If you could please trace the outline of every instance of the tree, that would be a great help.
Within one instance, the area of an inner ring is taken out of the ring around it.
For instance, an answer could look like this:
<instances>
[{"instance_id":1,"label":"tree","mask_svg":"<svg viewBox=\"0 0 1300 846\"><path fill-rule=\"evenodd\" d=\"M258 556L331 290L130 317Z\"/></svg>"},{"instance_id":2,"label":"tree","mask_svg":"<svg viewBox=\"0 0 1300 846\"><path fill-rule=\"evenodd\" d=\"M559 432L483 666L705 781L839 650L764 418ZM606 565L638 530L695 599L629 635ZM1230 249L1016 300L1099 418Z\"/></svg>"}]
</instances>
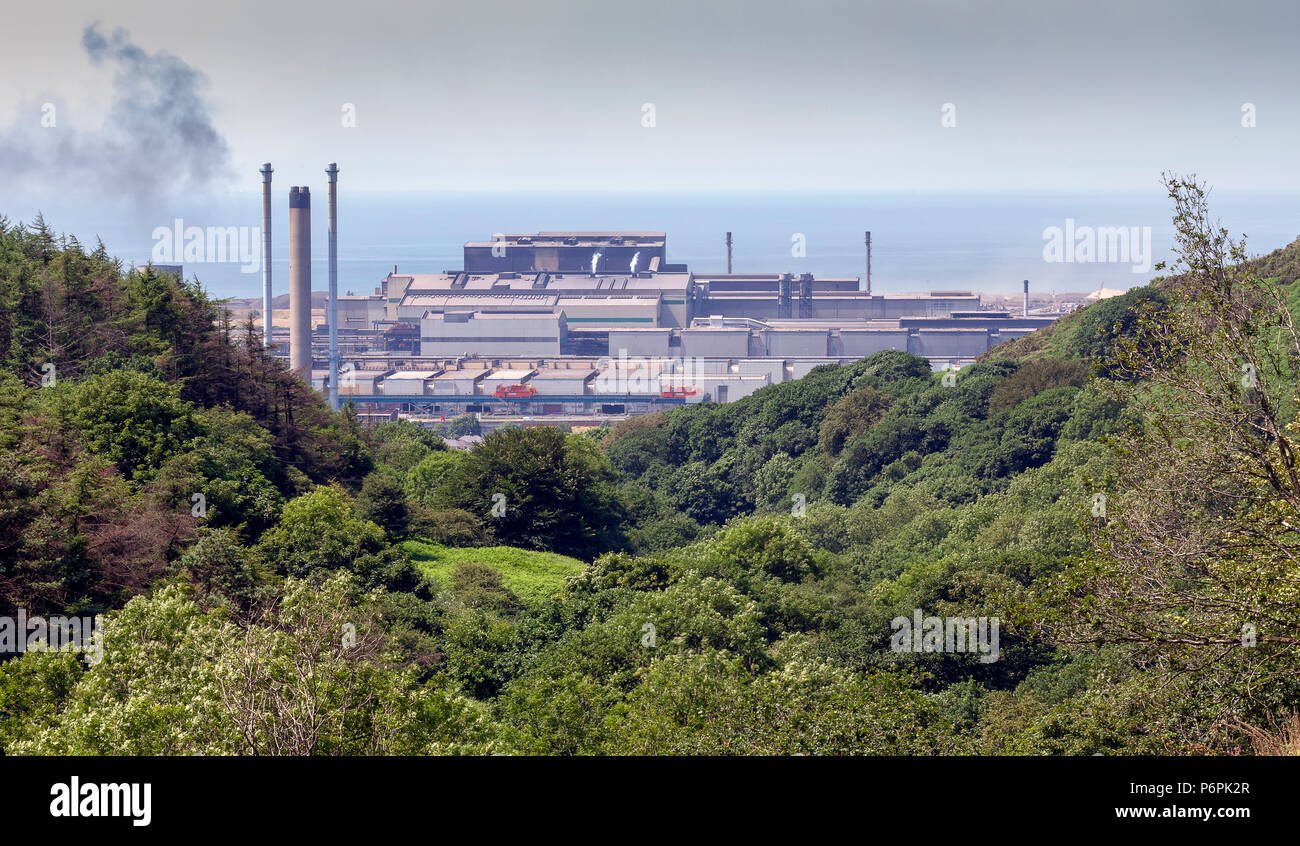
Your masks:
<instances>
[{"instance_id":1,"label":"tree","mask_svg":"<svg viewBox=\"0 0 1300 846\"><path fill-rule=\"evenodd\" d=\"M830 460L838 455L847 441L865 431L881 419L890 407L891 401L888 396L870 387L865 387L847 395L828 410L821 424L820 437L821 448Z\"/></svg>"},{"instance_id":2,"label":"tree","mask_svg":"<svg viewBox=\"0 0 1300 846\"><path fill-rule=\"evenodd\" d=\"M1239 708L1276 706L1300 667L1300 603L1294 589L1300 545L1300 470L1296 456L1300 436L1290 410L1300 352L1300 340L1282 290L1247 263L1244 246L1210 221L1204 186L1190 179L1165 178L1174 205L1179 274L1164 283L1171 307L1164 313L1139 312L1132 339L1118 343L1112 379L1104 384L1112 396L1131 404L1141 421L1118 438L1116 482L1094 506L1095 555L1056 582L1048 628L1062 641L1128 644L1147 662L1175 670L1195 670L1199 696L1219 704L1219 718Z\"/></svg>"},{"instance_id":3,"label":"tree","mask_svg":"<svg viewBox=\"0 0 1300 846\"><path fill-rule=\"evenodd\" d=\"M114 371L89 377L77 385L72 399L74 422L90 449L114 462L125 478L151 478L167 458L181 451L200 432L193 408L181 400L175 387L145 374L123 370Z\"/></svg>"},{"instance_id":4,"label":"tree","mask_svg":"<svg viewBox=\"0 0 1300 846\"><path fill-rule=\"evenodd\" d=\"M1050 389L1065 386L1081 387L1087 379L1087 370L1081 363L1052 359L1038 359L1026 363L1013 374L998 384L988 398L988 411L990 415L1014 407L1023 401Z\"/></svg>"},{"instance_id":5,"label":"tree","mask_svg":"<svg viewBox=\"0 0 1300 846\"><path fill-rule=\"evenodd\" d=\"M774 755L912 755L957 754L968 749L934 702L910 686L908 678L886 673L856 674L823 664L797 660L780 669L753 676L723 652L671 656L656 662L643 681L605 721L611 735L604 750L612 754Z\"/></svg>"},{"instance_id":6,"label":"tree","mask_svg":"<svg viewBox=\"0 0 1300 846\"><path fill-rule=\"evenodd\" d=\"M461 459L462 453L455 451L445 450L431 453L408 471L405 478L405 491L412 500L430 508L437 508L445 485L451 477L453 470Z\"/></svg>"},{"instance_id":7,"label":"tree","mask_svg":"<svg viewBox=\"0 0 1300 846\"><path fill-rule=\"evenodd\" d=\"M608 462L590 440L568 435L548 427L496 431L457 462L444 489L448 505L483 517L489 523L495 536L504 543L589 559L620 544L620 526L623 514Z\"/></svg>"},{"instance_id":8,"label":"tree","mask_svg":"<svg viewBox=\"0 0 1300 846\"><path fill-rule=\"evenodd\" d=\"M423 577L400 548L388 546L383 528L371 521L358 517L345 493L339 487L322 487L294 499L285 506L279 523L264 534L256 550L263 563L282 576L305 578L322 571L344 570L353 573L365 587L405 591L425 591Z\"/></svg>"},{"instance_id":9,"label":"tree","mask_svg":"<svg viewBox=\"0 0 1300 846\"><path fill-rule=\"evenodd\" d=\"M0 672L0 698L15 692L26 708L43 716L26 721L23 732L7 751L17 754L272 755L489 754L503 749L486 711L458 694L416 684L411 671L393 660L377 617L376 597L362 594L349 574L336 574L327 580L288 581L281 596L267 598L233 619L216 610L204 612L173 585L148 598L139 596L104 620L104 658L80 676L69 675L60 657L31 652ZM57 712L33 692L14 688L35 677L70 689Z\"/></svg>"},{"instance_id":10,"label":"tree","mask_svg":"<svg viewBox=\"0 0 1300 846\"><path fill-rule=\"evenodd\" d=\"M406 535L410 518L405 492L400 478L394 472L376 471L366 476L357 500L357 510L360 517L371 521L382 527L391 538L400 538Z\"/></svg>"}]
</instances>

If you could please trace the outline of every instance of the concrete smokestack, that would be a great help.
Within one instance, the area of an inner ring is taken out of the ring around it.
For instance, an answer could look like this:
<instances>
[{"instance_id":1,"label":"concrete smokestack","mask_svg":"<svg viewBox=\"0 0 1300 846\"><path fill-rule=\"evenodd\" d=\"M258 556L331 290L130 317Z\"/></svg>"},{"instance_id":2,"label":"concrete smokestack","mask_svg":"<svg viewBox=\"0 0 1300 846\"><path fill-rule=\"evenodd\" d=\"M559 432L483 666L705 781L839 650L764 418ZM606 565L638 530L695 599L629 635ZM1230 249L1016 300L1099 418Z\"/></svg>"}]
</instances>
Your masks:
<instances>
[{"instance_id":1,"label":"concrete smokestack","mask_svg":"<svg viewBox=\"0 0 1300 846\"><path fill-rule=\"evenodd\" d=\"M1026 278L1023 283L1023 316L1028 317L1029 315L1029 282Z\"/></svg>"},{"instance_id":2,"label":"concrete smokestack","mask_svg":"<svg viewBox=\"0 0 1300 846\"><path fill-rule=\"evenodd\" d=\"M273 288L272 283L271 210L271 188L273 168L269 162L263 165L259 171L263 178L263 220L262 225L263 253L262 257L263 271L263 320L264 346L269 347L272 341L272 310Z\"/></svg>"},{"instance_id":3,"label":"concrete smokestack","mask_svg":"<svg viewBox=\"0 0 1300 846\"><path fill-rule=\"evenodd\" d=\"M864 239L866 260L865 271L865 292L871 295L871 232L866 230Z\"/></svg>"},{"instance_id":4,"label":"concrete smokestack","mask_svg":"<svg viewBox=\"0 0 1300 846\"><path fill-rule=\"evenodd\" d=\"M329 385L329 397L331 408L337 411L339 407L338 390L339 355L337 330L338 324L337 267L337 178L339 172L336 163L331 162L325 171L329 179L328 196L328 237L329 241L328 264L329 284L328 297Z\"/></svg>"},{"instance_id":5,"label":"concrete smokestack","mask_svg":"<svg viewBox=\"0 0 1300 846\"><path fill-rule=\"evenodd\" d=\"M726 270L727 274L732 274L732 247L733 245L732 234L729 230L726 234Z\"/></svg>"},{"instance_id":6,"label":"concrete smokestack","mask_svg":"<svg viewBox=\"0 0 1300 846\"><path fill-rule=\"evenodd\" d=\"M312 361L311 346L311 216L309 187L295 187L290 188L289 201L289 245L290 345L290 368L300 376L310 382Z\"/></svg>"}]
</instances>

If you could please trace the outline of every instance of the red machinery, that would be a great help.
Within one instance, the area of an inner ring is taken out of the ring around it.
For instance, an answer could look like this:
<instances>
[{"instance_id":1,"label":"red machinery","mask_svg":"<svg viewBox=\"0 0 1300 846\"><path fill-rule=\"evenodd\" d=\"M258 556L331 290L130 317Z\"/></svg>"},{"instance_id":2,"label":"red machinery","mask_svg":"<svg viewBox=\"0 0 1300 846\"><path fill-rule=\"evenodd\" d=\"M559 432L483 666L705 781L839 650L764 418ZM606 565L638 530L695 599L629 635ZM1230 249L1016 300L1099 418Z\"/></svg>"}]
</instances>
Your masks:
<instances>
[{"instance_id":1,"label":"red machinery","mask_svg":"<svg viewBox=\"0 0 1300 846\"><path fill-rule=\"evenodd\" d=\"M518 384L510 385L499 385L495 390L493 395L498 398L530 398L535 396L539 393L534 387Z\"/></svg>"}]
</instances>

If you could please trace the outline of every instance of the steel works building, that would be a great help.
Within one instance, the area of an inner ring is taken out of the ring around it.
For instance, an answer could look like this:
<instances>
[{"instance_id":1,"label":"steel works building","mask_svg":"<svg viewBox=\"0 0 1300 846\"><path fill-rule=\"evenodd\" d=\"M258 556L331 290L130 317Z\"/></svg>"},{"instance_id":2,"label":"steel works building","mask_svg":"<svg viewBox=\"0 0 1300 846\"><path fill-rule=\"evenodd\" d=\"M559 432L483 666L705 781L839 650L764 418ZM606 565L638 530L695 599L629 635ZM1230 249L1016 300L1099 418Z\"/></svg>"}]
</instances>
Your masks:
<instances>
[{"instance_id":1,"label":"steel works building","mask_svg":"<svg viewBox=\"0 0 1300 846\"><path fill-rule=\"evenodd\" d=\"M858 359L881 350L902 350L930 359L935 369L972 360L994 346L1050 324L1056 316L1023 313L982 309L979 296L968 291L938 290L916 295L882 295L871 292L869 232L864 277L816 277L807 273L705 273L667 262L666 235L658 232L541 232L534 234L507 234L464 245L463 268L435 273L388 273L373 295L339 297L338 320L347 377L339 393L379 405L397 402L424 413L443 414L514 407L543 414L616 414L687 402L735 400L765 385L800 377L816 366ZM328 371L314 371L315 382L324 384Z\"/></svg>"}]
</instances>

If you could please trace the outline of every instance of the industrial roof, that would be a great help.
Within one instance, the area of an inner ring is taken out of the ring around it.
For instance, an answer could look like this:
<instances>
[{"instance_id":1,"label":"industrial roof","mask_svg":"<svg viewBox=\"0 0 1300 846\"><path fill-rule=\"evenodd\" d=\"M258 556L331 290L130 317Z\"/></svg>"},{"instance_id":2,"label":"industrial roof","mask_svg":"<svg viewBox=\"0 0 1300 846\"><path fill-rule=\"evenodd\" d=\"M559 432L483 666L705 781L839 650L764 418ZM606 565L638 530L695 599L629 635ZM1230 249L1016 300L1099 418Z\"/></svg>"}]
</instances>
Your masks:
<instances>
[{"instance_id":1,"label":"industrial roof","mask_svg":"<svg viewBox=\"0 0 1300 846\"><path fill-rule=\"evenodd\" d=\"M483 242L466 242L465 247L489 247L499 244L510 246L596 247L610 245L637 246L662 246L666 241L666 233L662 232L550 232L503 234L500 239Z\"/></svg>"},{"instance_id":2,"label":"industrial roof","mask_svg":"<svg viewBox=\"0 0 1300 846\"><path fill-rule=\"evenodd\" d=\"M546 369L538 371L532 378L533 381L541 380L560 379L586 379L598 372L594 367L593 368L573 369Z\"/></svg>"},{"instance_id":3,"label":"industrial roof","mask_svg":"<svg viewBox=\"0 0 1300 846\"><path fill-rule=\"evenodd\" d=\"M541 311L548 311L554 308L558 295L542 293L530 294L518 293L499 295L491 294L469 295L450 295L443 293L407 293L399 304L401 308L422 307L428 309L439 309L454 308L463 310L473 308L524 308L531 307Z\"/></svg>"},{"instance_id":4,"label":"industrial roof","mask_svg":"<svg viewBox=\"0 0 1300 846\"><path fill-rule=\"evenodd\" d=\"M390 374L387 378L397 380L405 380L428 379L438 375L443 371L440 370L431 370L427 371L401 371Z\"/></svg>"},{"instance_id":5,"label":"industrial roof","mask_svg":"<svg viewBox=\"0 0 1300 846\"><path fill-rule=\"evenodd\" d=\"M468 379L476 380L484 376L488 373L488 369L467 369L447 371L437 376L433 377L435 381L454 381Z\"/></svg>"},{"instance_id":6,"label":"industrial roof","mask_svg":"<svg viewBox=\"0 0 1300 846\"><path fill-rule=\"evenodd\" d=\"M685 290L690 286L691 274L682 272L656 273L646 275L612 274L605 273L594 276L579 272L539 272L519 273L507 272L503 273L476 274L452 273L414 275L406 290L406 297L437 294L452 295L531 293L540 295L571 291L595 293L625 291Z\"/></svg>"},{"instance_id":7,"label":"industrial roof","mask_svg":"<svg viewBox=\"0 0 1300 846\"><path fill-rule=\"evenodd\" d=\"M608 294L602 293L597 295L577 294L564 294L559 296L559 303L572 302L585 302L595 304L613 303L622 304L634 304L657 305L660 298L658 294L652 296L638 293Z\"/></svg>"},{"instance_id":8,"label":"industrial roof","mask_svg":"<svg viewBox=\"0 0 1300 846\"><path fill-rule=\"evenodd\" d=\"M503 369L492 371L489 378L494 380L503 379L520 381L527 378L536 372L532 369Z\"/></svg>"},{"instance_id":9,"label":"industrial roof","mask_svg":"<svg viewBox=\"0 0 1300 846\"><path fill-rule=\"evenodd\" d=\"M698 281L757 282L774 282L779 281L783 273L758 273L736 274L696 272L693 274ZM858 282L860 277L852 276L841 277L823 276L814 276L814 282L820 283L839 282ZM800 274L791 274L792 280L795 284L800 281Z\"/></svg>"},{"instance_id":10,"label":"industrial roof","mask_svg":"<svg viewBox=\"0 0 1300 846\"><path fill-rule=\"evenodd\" d=\"M467 315L476 320L536 320L562 316L563 312L550 309L539 309L507 311L492 311L474 310ZM422 318L429 320L445 320L448 314L438 311L427 311Z\"/></svg>"}]
</instances>

